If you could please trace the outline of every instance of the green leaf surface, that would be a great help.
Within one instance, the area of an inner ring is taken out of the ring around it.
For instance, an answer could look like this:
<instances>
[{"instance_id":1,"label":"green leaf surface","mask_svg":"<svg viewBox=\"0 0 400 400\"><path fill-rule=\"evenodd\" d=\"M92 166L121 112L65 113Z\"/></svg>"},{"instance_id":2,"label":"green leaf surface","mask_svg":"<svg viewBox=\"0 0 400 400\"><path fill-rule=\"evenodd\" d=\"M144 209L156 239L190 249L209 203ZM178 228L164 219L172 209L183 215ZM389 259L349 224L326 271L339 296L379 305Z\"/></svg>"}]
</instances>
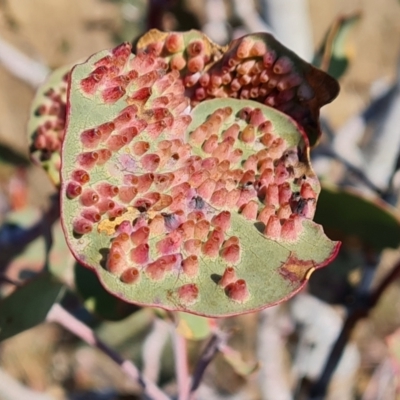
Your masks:
<instances>
[{"instance_id":1,"label":"green leaf surface","mask_svg":"<svg viewBox=\"0 0 400 400\"><path fill-rule=\"evenodd\" d=\"M4 340L33 327L45 321L47 315L53 304L59 300L64 290L64 286L52 276L48 273L44 273L17 289L10 295L0 302L0 341Z\"/></svg>"},{"instance_id":2,"label":"green leaf surface","mask_svg":"<svg viewBox=\"0 0 400 400\"><path fill-rule=\"evenodd\" d=\"M74 271L75 283L75 287L79 295L83 297L87 309L105 320L116 321L122 320L134 312L138 311L139 307L125 302L106 291L97 278L94 272L76 263L75 264Z\"/></svg>"},{"instance_id":3,"label":"green leaf surface","mask_svg":"<svg viewBox=\"0 0 400 400\"><path fill-rule=\"evenodd\" d=\"M195 105L207 99L228 97L254 100L277 109L292 117L305 131L312 146L316 144L321 134L319 123L319 111L322 106L332 101L339 93L339 86L335 79L306 62L276 40L272 35L265 33L250 34L232 41L228 46L221 48L211 42L204 34L194 31L184 33L174 32L168 33L152 30L139 40L136 49L138 53L143 52L151 53L163 58L168 64L170 70L179 70L181 78L186 90L186 94L191 100L191 104Z\"/></svg>"},{"instance_id":4,"label":"green leaf surface","mask_svg":"<svg viewBox=\"0 0 400 400\"><path fill-rule=\"evenodd\" d=\"M59 172L60 170L60 151L65 129L65 119L68 75L73 65L68 65L57 69L51 73L44 84L40 87L35 95L31 108L27 130L31 156L32 160L44 169L54 185L59 186L60 182Z\"/></svg>"},{"instance_id":5,"label":"green leaf surface","mask_svg":"<svg viewBox=\"0 0 400 400\"><path fill-rule=\"evenodd\" d=\"M211 333L211 323L210 319L203 317L187 313L179 312L178 317L177 332L187 339L190 340L203 340L207 338Z\"/></svg>"},{"instance_id":6,"label":"green leaf surface","mask_svg":"<svg viewBox=\"0 0 400 400\"><path fill-rule=\"evenodd\" d=\"M323 301L330 304L340 304L348 306L349 302L353 301L353 295L355 288L359 283L362 276L360 269L365 263L365 255L362 247L359 246L359 242L349 237L347 242L345 237L339 252L336 258L330 264L328 268L324 268L312 276L307 287L309 293Z\"/></svg>"},{"instance_id":7,"label":"green leaf surface","mask_svg":"<svg viewBox=\"0 0 400 400\"><path fill-rule=\"evenodd\" d=\"M358 237L366 244L378 251L388 247L397 248L400 244L400 216L397 210L392 207L378 198L369 197L350 188L340 189L333 186L324 185L320 194L319 201L319 206L315 215L315 221L324 226L324 228L330 232L330 236L337 240L343 239L344 235L350 235Z\"/></svg>"},{"instance_id":8,"label":"green leaf surface","mask_svg":"<svg viewBox=\"0 0 400 400\"><path fill-rule=\"evenodd\" d=\"M62 151L62 221L68 244L79 262L95 270L101 282L108 291L128 302L216 317L248 312L281 302L301 290L313 270L328 263L336 255L338 244L327 239L320 227L310 220L314 213L320 185L309 164L308 143L305 134L290 117L272 108L248 100L220 99L202 102L188 115L189 100L184 95L184 89L176 71L165 74L165 62L147 54L133 56L129 45L125 44L110 51L101 52L73 69L67 107L67 128Z\"/></svg>"},{"instance_id":9,"label":"green leaf surface","mask_svg":"<svg viewBox=\"0 0 400 400\"><path fill-rule=\"evenodd\" d=\"M333 24L328 31L318 51L314 57L313 64L325 71L338 80L346 71L351 61L351 53L349 43L349 37L350 35L361 18L361 13L357 12L349 15L341 16L335 20Z\"/></svg>"}]
</instances>

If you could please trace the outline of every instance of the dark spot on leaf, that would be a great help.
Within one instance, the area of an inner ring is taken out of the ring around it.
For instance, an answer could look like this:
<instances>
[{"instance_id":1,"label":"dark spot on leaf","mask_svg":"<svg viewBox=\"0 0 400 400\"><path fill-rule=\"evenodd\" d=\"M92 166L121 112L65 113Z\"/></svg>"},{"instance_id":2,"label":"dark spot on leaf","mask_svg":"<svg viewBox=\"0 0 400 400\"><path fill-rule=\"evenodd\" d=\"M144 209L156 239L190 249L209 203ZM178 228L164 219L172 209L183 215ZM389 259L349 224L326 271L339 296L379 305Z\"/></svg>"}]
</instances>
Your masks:
<instances>
[{"instance_id":1,"label":"dark spot on leaf","mask_svg":"<svg viewBox=\"0 0 400 400\"><path fill-rule=\"evenodd\" d=\"M285 261L279 269L279 272L282 277L290 282L295 285L302 282L306 277L307 273L310 269L314 267L314 262L311 260L301 260L297 258L295 253L292 252Z\"/></svg>"},{"instance_id":2,"label":"dark spot on leaf","mask_svg":"<svg viewBox=\"0 0 400 400\"><path fill-rule=\"evenodd\" d=\"M315 203L315 199L310 198L308 199L303 198L299 198L295 200L292 199L290 202L290 206L292 210L292 212L301 216L304 216L305 212L305 210L309 202L311 202Z\"/></svg>"},{"instance_id":3,"label":"dark spot on leaf","mask_svg":"<svg viewBox=\"0 0 400 400\"><path fill-rule=\"evenodd\" d=\"M293 213L301 215L305 208L307 204L307 199L300 198L299 200L294 202L292 206L292 203L291 206Z\"/></svg>"},{"instance_id":4,"label":"dark spot on leaf","mask_svg":"<svg viewBox=\"0 0 400 400\"><path fill-rule=\"evenodd\" d=\"M222 275L216 274L211 274L210 279L211 277L211 279L214 283L218 284L222 277Z\"/></svg>"},{"instance_id":5,"label":"dark spot on leaf","mask_svg":"<svg viewBox=\"0 0 400 400\"><path fill-rule=\"evenodd\" d=\"M74 231L73 232L73 237L78 240L81 238L82 238L83 235L79 234Z\"/></svg>"},{"instance_id":6,"label":"dark spot on leaf","mask_svg":"<svg viewBox=\"0 0 400 400\"><path fill-rule=\"evenodd\" d=\"M299 161L304 162L308 161L307 160L307 154L308 153L304 152L304 148L303 148L299 146L297 148L297 152Z\"/></svg>"},{"instance_id":7,"label":"dark spot on leaf","mask_svg":"<svg viewBox=\"0 0 400 400\"><path fill-rule=\"evenodd\" d=\"M259 221L259 222L254 223L255 228L261 233L264 233L265 229L265 225L264 223Z\"/></svg>"},{"instance_id":8,"label":"dark spot on leaf","mask_svg":"<svg viewBox=\"0 0 400 400\"><path fill-rule=\"evenodd\" d=\"M108 257L109 253L109 249L107 248L101 248L99 251L102 257L100 261L100 264L102 268L106 269L106 264Z\"/></svg>"},{"instance_id":9,"label":"dark spot on leaf","mask_svg":"<svg viewBox=\"0 0 400 400\"><path fill-rule=\"evenodd\" d=\"M140 218L135 218L132 222L132 226L134 227L137 223L139 219Z\"/></svg>"},{"instance_id":10,"label":"dark spot on leaf","mask_svg":"<svg viewBox=\"0 0 400 400\"><path fill-rule=\"evenodd\" d=\"M176 229L179 226L180 222L178 218L177 218L175 214L163 213L161 213L164 219L164 223L167 230L171 231Z\"/></svg>"},{"instance_id":11,"label":"dark spot on leaf","mask_svg":"<svg viewBox=\"0 0 400 400\"><path fill-rule=\"evenodd\" d=\"M240 184L239 183L239 188L243 190L248 190L252 188L253 186L253 182L251 181L247 181L247 182Z\"/></svg>"},{"instance_id":12,"label":"dark spot on leaf","mask_svg":"<svg viewBox=\"0 0 400 400\"><path fill-rule=\"evenodd\" d=\"M205 204L204 200L199 196L197 196L192 198L192 206L194 209L201 210L204 208Z\"/></svg>"}]
</instances>

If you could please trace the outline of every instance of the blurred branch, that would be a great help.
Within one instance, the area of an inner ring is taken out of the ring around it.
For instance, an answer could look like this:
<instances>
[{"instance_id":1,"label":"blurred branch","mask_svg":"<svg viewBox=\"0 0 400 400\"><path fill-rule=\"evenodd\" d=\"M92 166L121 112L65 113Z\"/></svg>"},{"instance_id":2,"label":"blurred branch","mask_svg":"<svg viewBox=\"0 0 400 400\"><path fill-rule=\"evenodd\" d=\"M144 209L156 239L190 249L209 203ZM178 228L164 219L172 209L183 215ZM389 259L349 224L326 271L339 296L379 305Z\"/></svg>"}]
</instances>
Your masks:
<instances>
[{"instance_id":1,"label":"blurred branch","mask_svg":"<svg viewBox=\"0 0 400 400\"><path fill-rule=\"evenodd\" d=\"M264 32L273 33L271 27L262 19L258 13L255 8L254 0L232 0L233 9L234 13L241 21L248 32Z\"/></svg>"},{"instance_id":2,"label":"blurred branch","mask_svg":"<svg viewBox=\"0 0 400 400\"><path fill-rule=\"evenodd\" d=\"M268 30L273 32L277 39L307 61L311 61L314 53L310 19L307 0L261 0L262 12L262 16L270 28ZM250 2L247 0L236 0L244 5ZM253 28L252 32L260 29Z\"/></svg>"},{"instance_id":3,"label":"blurred branch","mask_svg":"<svg viewBox=\"0 0 400 400\"><path fill-rule=\"evenodd\" d=\"M400 140L399 118L400 112L400 59L398 65L397 82L391 86L387 86L377 95L372 96L372 102L359 114L349 119L338 131L333 142L333 148L341 157L364 172L364 176L378 189L382 198L389 198L393 193L392 182L399 156ZM373 134L366 145L360 146L367 124L373 125ZM367 189L378 191L367 184Z\"/></svg>"},{"instance_id":4,"label":"blurred branch","mask_svg":"<svg viewBox=\"0 0 400 400\"><path fill-rule=\"evenodd\" d=\"M364 164L364 157L358 145L362 138L366 127L366 122L363 115L356 115L349 119L337 132L334 138L332 147L336 154L348 163L351 163L355 167L361 169Z\"/></svg>"},{"instance_id":5,"label":"blurred branch","mask_svg":"<svg viewBox=\"0 0 400 400\"><path fill-rule=\"evenodd\" d=\"M224 44L228 42L229 38L229 33L227 27L227 17L225 4L223 0L206 0L205 5L205 11L207 22L203 26L202 31L214 41L220 44Z\"/></svg>"},{"instance_id":6,"label":"blurred branch","mask_svg":"<svg viewBox=\"0 0 400 400\"><path fill-rule=\"evenodd\" d=\"M222 345L223 347L226 343L229 335L221 331L216 331L212 335L202 353L194 371L190 391L191 398L192 398L197 389L198 389L203 377L205 371L207 367L211 362L219 350Z\"/></svg>"},{"instance_id":7,"label":"blurred branch","mask_svg":"<svg viewBox=\"0 0 400 400\"><path fill-rule=\"evenodd\" d=\"M1 274L0 277L0 285L4 283L6 283L14 286L19 287L21 286L19 282L13 280L4 275Z\"/></svg>"},{"instance_id":8,"label":"blurred branch","mask_svg":"<svg viewBox=\"0 0 400 400\"><path fill-rule=\"evenodd\" d=\"M160 318L155 317L153 321L153 325L151 330L144 341L142 348L143 370L143 375L153 382L157 382L159 377L161 358L164 347L169 336L169 323Z\"/></svg>"},{"instance_id":9,"label":"blurred branch","mask_svg":"<svg viewBox=\"0 0 400 400\"><path fill-rule=\"evenodd\" d=\"M310 400L321 400L325 399L329 383L334 372L340 360L346 345L356 324L360 319L365 318L378 302L385 291L388 287L400 274L400 262L399 260L376 288L367 293L360 292L355 301L355 303L350 311L349 311L340 333L334 345L331 350L323 371L318 379L311 388L310 393Z\"/></svg>"},{"instance_id":10,"label":"blurred branch","mask_svg":"<svg viewBox=\"0 0 400 400\"><path fill-rule=\"evenodd\" d=\"M258 329L258 342L257 354L261 367L259 375L259 382L262 400L274 399L285 400L291 400L292 396L290 386L288 381L285 377L286 373L286 368L284 358L284 347L286 344L283 335L278 313L280 308L276 306L263 310L260 314L260 321Z\"/></svg>"},{"instance_id":11,"label":"blurred branch","mask_svg":"<svg viewBox=\"0 0 400 400\"><path fill-rule=\"evenodd\" d=\"M384 115L377 122L374 132L373 138L365 150L366 155L365 160L365 168L366 174L375 185L384 190L388 187L390 179L395 168L396 162L399 155L400 143L400 71L398 71L397 82L394 90L390 93L388 106L385 110ZM398 68L400 69L400 59Z\"/></svg>"},{"instance_id":12,"label":"blurred branch","mask_svg":"<svg viewBox=\"0 0 400 400\"><path fill-rule=\"evenodd\" d=\"M315 380L322 372L326 361L331 349L337 338L342 328L342 319L332 306L307 293L301 293L290 301L290 313L296 326L301 326L298 343L292 369L293 377L300 383L296 390L295 399L302 399L307 398L309 391L309 382ZM346 347L339 366L335 372L335 379L334 392L329 393L334 397L348 400L352 398L353 386L354 377L359 367L359 357L358 352L355 346L346 343Z\"/></svg>"},{"instance_id":13,"label":"blurred branch","mask_svg":"<svg viewBox=\"0 0 400 400\"><path fill-rule=\"evenodd\" d=\"M370 104L363 110L359 114L352 117L340 128L334 136L333 147L340 156L359 168L362 168L365 163L364 156L358 145L361 140L367 125L383 117L389 107L396 89L396 86L391 86L379 91L381 92L377 95L374 95Z\"/></svg>"},{"instance_id":14,"label":"blurred branch","mask_svg":"<svg viewBox=\"0 0 400 400\"><path fill-rule=\"evenodd\" d=\"M50 322L56 322L91 346L97 348L113 360L129 377L140 385L147 396L153 400L170 400L168 396L164 393L152 382L142 375L135 365L131 361L123 359L120 355L110 348L96 336L90 328L76 318L61 306L58 304L54 304L48 314L46 319Z\"/></svg>"},{"instance_id":15,"label":"blurred branch","mask_svg":"<svg viewBox=\"0 0 400 400\"><path fill-rule=\"evenodd\" d=\"M396 379L396 373L393 369L392 361L388 356L375 370L372 376L369 381L367 386L362 396L361 400L391 399L396 399L396 386L394 382Z\"/></svg>"},{"instance_id":16,"label":"blurred branch","mask_svg":"<svg viewBox=\"0 0 400 400\"><path fill-rule=\"evenodd\" d=\"M329 148L321 145L317 149L313 151L313 156L323 156L331 158L336 160L343 164L347 169L350 172L358 179L368 188L374 192L379 196L382 196L384 192L379 188L371 181L369 179L360 168L354 165L345 158L338 154L336 151Z\"/></svg>"},{"instance_id":17,"label":"blurred branch","mask_svg":"<svg viewBox=\"0 0 400 400\"><path fill-rule=\"evenodd\" d=\"M30 58L0 38L0 63L14 76L27 83L34 88L36 88L42 84L50 71L45 65Z\"/></svg>"},{"instance_id":18,"label":"blurred branch","mask_svg":"<svg viewBox=\"0 0 400 400\"><path fill-rule=\"evenodd\" d=\"M176 377L178 389L178 400L189 400L189 377L188 364L187 343L186 338L177 331L175 325L171 324L171 330L173 346L174 354Z\"/></svg>"}]
</instances>

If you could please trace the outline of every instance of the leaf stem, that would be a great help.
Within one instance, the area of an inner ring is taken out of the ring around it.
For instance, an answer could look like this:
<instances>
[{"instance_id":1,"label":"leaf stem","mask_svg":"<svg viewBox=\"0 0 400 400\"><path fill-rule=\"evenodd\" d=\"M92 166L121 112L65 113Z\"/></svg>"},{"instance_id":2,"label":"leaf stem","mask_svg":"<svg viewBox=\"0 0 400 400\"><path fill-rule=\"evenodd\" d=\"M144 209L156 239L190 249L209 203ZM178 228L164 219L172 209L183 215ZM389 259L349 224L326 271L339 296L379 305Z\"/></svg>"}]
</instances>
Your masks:
<instances>
[{"instance_id":1,"label":"leaf stem","mask_svg":"<svg viewBox=\"0 0 400 400\"><path fill-rule=\"evenodd\" d=\"M178 332L175 326L171 325L171 329L175 359L175 366L176 376L178 388L178 400L189 400L189 375L188 364L187 343L186 338Z\"/></svg>"},{"instance_id":2,"label":"leaf stem","mask_svg":"<svg viewBox=\"0 0 400 400\"><path fill-rule=\"evenodd\" d=\"M54 304L46 317L47 321L56 322L91 346L96 347L113 360L130 378L139 383L146 395L153 400L171 400L163 391L145 377L144 377L135 365L131 361L123 359L120 355L110 348L98 338L90 328L77 319L60 305L58 304Z\"/></svg>"},{"instance_id":3,"label":"leaf stem","mask_svg":"<svg viewBox=\"0 0 400 400\"><path fill-rule=\"evenodd\" d=\"M147 335L142 346L142 352L143 368L142 366L143 375L153 382L157 382L159 378L159 374L161 367L162 352L168 339L170 336L170 323L160 318L155 317L153 321L152 329Z\"/></svg>"},{"instance_id":4,"label":"leaf stem","mask_svg":"<svg viewBox=\"0 0 400 400\"><path fill-rule=\"evenodd\" d=\"M194 394L200 385L202 379L205 371L207 367L211 362L219 350L221 345L225 345L228 337L228 335L220 331L214 332L203 351L197 364L193 376L190 390L191 400Z\"/></svg>"}]
</instances>

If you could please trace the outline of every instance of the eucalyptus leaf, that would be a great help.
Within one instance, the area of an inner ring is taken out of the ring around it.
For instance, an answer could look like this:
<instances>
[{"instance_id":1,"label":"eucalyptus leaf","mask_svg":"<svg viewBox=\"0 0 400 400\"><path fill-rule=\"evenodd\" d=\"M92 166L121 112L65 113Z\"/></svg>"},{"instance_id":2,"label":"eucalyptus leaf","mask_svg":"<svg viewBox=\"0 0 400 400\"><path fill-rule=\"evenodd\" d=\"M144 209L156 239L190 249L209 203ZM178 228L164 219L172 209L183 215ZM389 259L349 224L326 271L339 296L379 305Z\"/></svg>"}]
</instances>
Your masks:
<instances>
[{"instance_id":1,"label":"eucalyptus leaf","mask_svg":"<svg viewBox=\"0 0 400 400\"><path fill-rule=\"evenodd\" d=\"M52 306L56 302L60 299L64 291L65 287L51 275L47 273L42 274L28 282L23 286L15 290L12 294L5 298L0 303L0 341L6 339L31 328L45 321L46 317Z\"/></svg>"},{"instance_id":2,"label":"eucalyptus leaf","mask_svg":"<svg viewBox=\"0 0 400 400\"><path fill-rule=\"evenodd\" d=\"M260 309L287 299L303 287L314 270L326 264L336 255L338 244L329 240L320 227L312 222L319 190L318 180L311 168L306 134L290 117L272 108L249 100L219 99L202 102L188 114L189 101L177 71L167 72L164 60L147 53L134 56L128 43L111 50L100 52L73 69L67 103L67 127L62 150L61 192L62 222L69 247L80 263L94 270L106 290L127 302L189 312L210 317L233 315Z\"/></svg>"},{"instance_id":3,"label":"eucalyptus leaf","mask_svg":"<svg viewBox=\"0 0 400 400\"><path fill-rule=\"evenodd\" d=\"M357 237L366 245L373 247L377 252L389 247L396 248L400 245L400 216L397 210L377 197L369 196L363 194L354 189L348 188L340 189L332 185L324 185L320 194L319 201L319 206L315 215L315 221L323 225L325 229L329 230L331 236L338 240L343 239L344 235L349 235Z\"/></svg>"},{"instance_id":4,"label":"eucalyptus leaf","mask_svg":"<svg viewBox=\"0 0 400 400\"><path fill-rule=\"evenodd\" d=\"M76 262L74 268L75 285L77 293L84 299L86 308L87 308L96 315L107 320L114 321L122 320L134 312L138 311L138 307L123 301L107 292L105 288L102 286L94 273L88 269L83 267Z\"/></svg>"},{"instance_id":5,"label":"eucalyptus leaf","mask_svg":"<svg viewBox=\"0 0 400 400\"><path fill-rule=\"evenodd\" d=\"M32 160L43 168L46 172L53 184L57 186L60 184L59 172L60 168L60 150L65 128L66 101L68 82L68 75L73 65L67 65L59 68L52 72L44 83L41 85L36 93L31 107L27 130L31 156Z\"/></svg>"},{"instance_id":6,"label":"eucalyptus leaf","mask_svg":"<svg viewBox=\"0 0 400 400\"><path fill-rule=\"evenodd\" d=\"M314 57L313 64L325 71L335 78L338 79L346 72L350 64L352 54L351 54L349 42L349 37L352 32L361 18L361 12L357 12L352 14L341 16L337 18L329 29L319 49Z\"/></svg>"},{"instance_id":7,"label":"eucalyptus leaf","mask_svg":"<svg viewBox=\"0 0 400 400\"><path fill-rule=\"evenodd\" d=\"M321 134L319 123L319 108L335 99L339 91L339 85L331 76L309 64L279 42L270 33L258 33L250 34L234 40L225 47L221 47L211 42L204 34L193 30L189 32L174 32L166 33L153 29L142 37L137 43L136 50L138 54L145 53L153 54L167 61L169 70L177 70L186 89L185 93L191 100L191 104L195 105L208 99L229 97L233 98L254 100L277 109L290 116L303 127L312 146L316 144Z\"/></svg>"}]
</instances>

